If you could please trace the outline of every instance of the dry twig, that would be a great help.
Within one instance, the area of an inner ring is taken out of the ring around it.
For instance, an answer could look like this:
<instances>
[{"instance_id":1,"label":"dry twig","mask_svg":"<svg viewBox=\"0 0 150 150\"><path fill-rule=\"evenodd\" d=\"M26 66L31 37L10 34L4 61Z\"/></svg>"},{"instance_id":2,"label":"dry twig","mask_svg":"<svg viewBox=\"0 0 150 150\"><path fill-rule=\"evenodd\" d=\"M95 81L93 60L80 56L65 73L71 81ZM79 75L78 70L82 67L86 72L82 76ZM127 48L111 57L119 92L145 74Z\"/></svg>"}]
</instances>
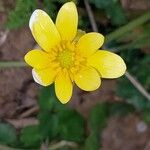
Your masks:
<instances>
[{"instance_id":1,"label":"dry twig","mask_svg":"<svg viewBox=\"0 0 150 150\"><path fill-rule=\"evenodd\" d=\"M39 108L36 104L35 106L22 113L19 117L20 118L24 118L30 116L30 115L39 111Z\"/></svg>"},{"instance_id":2,"label":"dry twig","mask_svg":"<svg viewBox=\"0 0 150 150\"><path fill-rule=\"evenodd\" d=\"M4 44L6 40L9 33L9 30L4 30L6 31L0 32L0 46Z\"/></svg>"},{"instance_id":3,"label":"dry twig","mask_svg":"<svg viewBox=\"0 0 150 150\"><path fill-rule=\"evenodd\" d=\"M25 127L29 125L37 125L38 124L38 120L34 118L27 118L23 119L6 119L6 121L13 125L16 129L20 129Z\"/></svg>"}]
</instances>

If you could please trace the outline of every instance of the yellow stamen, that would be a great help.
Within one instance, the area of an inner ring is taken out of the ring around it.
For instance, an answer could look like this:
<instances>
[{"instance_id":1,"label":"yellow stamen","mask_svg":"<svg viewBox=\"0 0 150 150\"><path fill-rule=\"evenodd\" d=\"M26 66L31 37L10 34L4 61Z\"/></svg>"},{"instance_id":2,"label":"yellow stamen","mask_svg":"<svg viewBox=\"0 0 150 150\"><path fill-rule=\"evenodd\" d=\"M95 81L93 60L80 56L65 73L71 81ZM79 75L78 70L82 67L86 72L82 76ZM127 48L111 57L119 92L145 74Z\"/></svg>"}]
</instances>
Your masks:
<instances>
[{"instance_id":1,"label":"yellow stamen","mask_svg":"<svg viewBox=\"0 0 150 150\"><path fill-rule=\"evenodd\" d=\"M69 50L64 50L58 54L58 61L59 61L61 66L64 68L70 68L73 64L74 61L73 52L72 52Z\"/></svg>"}]
</instances>

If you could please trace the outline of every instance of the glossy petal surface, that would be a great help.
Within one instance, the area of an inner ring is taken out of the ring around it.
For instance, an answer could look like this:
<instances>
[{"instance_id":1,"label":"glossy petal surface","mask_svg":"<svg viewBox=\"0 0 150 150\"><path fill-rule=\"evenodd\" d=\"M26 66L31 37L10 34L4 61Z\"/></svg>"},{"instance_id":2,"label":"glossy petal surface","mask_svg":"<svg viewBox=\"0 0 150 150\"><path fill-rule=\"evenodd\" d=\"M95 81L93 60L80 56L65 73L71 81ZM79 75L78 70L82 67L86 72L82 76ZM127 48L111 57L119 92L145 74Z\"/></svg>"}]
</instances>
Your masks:
<instances>
[{"instance_id":1,"label":"glossy petal surface","mask_svg":"<svg viewBox=\"0 0 150 150\"><path fill-rule=\"evenodd\" d=\"M78 72L75 76L75 82L77 85L77 86L86 91L91 91L95 90L100 86L101 82L100 77L98 73L94 68L90 67L84 67L83 69Z\"/></svg>"},{"instance_id":2,"label":"glossy petal surface","mask_svg":"<svg viewBox=\"0 0 150 150\"><path fill-rule=\"evenodd\" d=\"M30 51L25 55L25 59L26 63L33 67L34 68L38 69L42 69L47 67L50 66L50 60L48 54L41 50L32 50Z\"/></svg>"},{"instance_id":3,"label":"glossy petal surface","mask_svg":"<svg viewBox=\"0 0 150 150\"><path fill-rule=\"evenodd\" d=\"M88 59L88 64L97 69L101 75L102 78L117 78L121 76L125 73L126 69L126 66L122 58L118 55L108 51L102 50L100 50L98 51Z\"/></svg>"},{"instance_id":4,"label":"glossy petal surface","mask_svg":"<svg viewBox=\"0 0 150 150\"><path fill-rule=\"evenodd\" d=\"M65 3L61 8L58 13L56 20L56 26L60 34L62 39L65 40L69 41L73 40L75 36L77 31L78 19L78 15L76 7L74 3L72 2L67 2L69 3Z\"/></svg>"},{"instance_id":5,"label":"glossy petal surface","mask_svg":"<svg viewBox=\"0 0 150 150\"><path fill-rule=\"evenodd\" d=\"M57 30L55 25L51 19L46 12L43 11L39 9L35 10L31 16L29 24L30 28L31 31L35 39L41 48L43 48L45 51L50 52L53 47L57 45L60 41L61 40L58 30Z\"/></svg>"},{"instance_id":6,"label":"glossy petal surface","mask_svg":"<svg viewBox=\"0 0 150 150\"><path fill-rule=\"evenodd\" d=\"M82 36L79 40L77 44L77 49L83 56L87 57L93 54L97 50L101 47L104 42L104 38L103 35L95 32L90 32L92 33L88 33Z\"/></svg>"},{"instance_id":7,"label":"glossy petal surface","mask_svg":"<svg viewBox=\"0 0 150 150\"><path fill-rule=\"evenodd\" d=\"M72 95L73 86L71 80L67 71L65 70L66 71L61 71L57 76L55 82L55 91L57 96L61 103L65 104L66 103L69 101Z\"/></svg>"}]
</instances>

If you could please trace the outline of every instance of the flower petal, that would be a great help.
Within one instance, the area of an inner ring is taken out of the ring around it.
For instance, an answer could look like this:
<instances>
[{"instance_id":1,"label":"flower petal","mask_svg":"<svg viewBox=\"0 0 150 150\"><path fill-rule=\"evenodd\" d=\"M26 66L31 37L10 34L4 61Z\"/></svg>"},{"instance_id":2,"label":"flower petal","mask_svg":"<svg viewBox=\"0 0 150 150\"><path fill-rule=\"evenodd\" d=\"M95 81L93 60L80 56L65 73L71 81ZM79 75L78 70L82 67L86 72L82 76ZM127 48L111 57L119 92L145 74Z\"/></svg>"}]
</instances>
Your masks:
<instances>
[{"instance_id":1,"label":"flower petal","mask_svg":"<svg viewBox=\"0 0 150 150\"><path fill-rule=\"evenodd\" d=\"M31 16L29 24L31 31L35 39L40 46L41 47L46 51L49 52L51 49L53 47L59 43L60 41L60 37L59 33L56 28L56 27L51 19L46 12L43 11L39 9L35 10Z\"/></svg>"},{"instance_id":2,"label":"flower petal","mask_svg":"<svg viewBox=\"0 0 150 150\"><path fill-rule=\"evenodd\" d=\"M35 69L34 68L32 72L33 76L33 77L35 81L36 82L41 85L46 86L47 86L53 83L56 76L58 72L57 71L50 68L46 68L46 69L39 70Z\"/></svg>"},{"instance_id":3,"label":"flower petal","mask_svg":"<svg viewBox=\"0 0 150 150\"><path fill-rule=\"evenodd\" d=\"M72 41L75 36L77 31L78 19L78 15L76 5L72 2L68 2L64 4L59 11L56 19L56 26L63 40L67 40Z\"/></svg>"},{"instance_id":4,"label":"flower petal","mask_svg":"<svg viewBox=\"0 0 150 150\"><path fill-rule=\"evenodd\" d=\"M37 73L36 73L34 69L32 69L32 75L35 82L43 86L44 86L44 85L41 80Z\"/></svg>"},{"instance_id":5,"label":"flower petal","mask_svg":"<svg viewBox=\"0 0 150 150\"><path fill-rule=\"evenodd\" d=\"M34 68L39 69L43 69L49 66L50 66L50 60L48 54L41 50L32 50L30 51L26 54L24 58L27 64L28 64Z\"/></svg>"},{"instance_id":6,"label":"flower petal","mask_svg":"<svg viewBox=\"0 0 150 150\"><path fill-rule=\"evenodd\" d=\"M87 57L91 55L97 50L101 47L104 42L104 36L102 34L94 32L90 32L92 33L88 33L82 36L79 40L77 44L77 47L76 47L79 52L84 56Z\"/></svg>"},{"instance_id":7,"label":"flower petal","mask_svg":"<svg viewBox=\"0 0 150 150\"><path fill-rule=\"evenodd\" d=\"M77 86L86 91L92 91L97 89L97 87L98 89L101 83L100 77L98 73L94 68L90 67L85 67L77 73L74 78L75 82L77 85Z\"/></svg>"},{"instance_id":8,"label":"flower petal","mask_svg":"<svg viewBox=\"0 0 150 150\"><path fill-rule=\"evenodd\" d=\"M61 71L57 76L55 82L55 91L57 96L61 103L65 104L66 103L71 99L73 87L71 80L67 71L65 70L66 71Z\"/></svg>"},{"instance_id":9,"label":"flower petal","mask_svg":"<svg viewBox=\"0 0 150 150\"><path fill-rule=\"evenodd\" d=\"M122 58L118 55L111 52L109 52L104 50L100 50L98 51L88 59L88 64L92 66L98 70L101 75L102 78L116 78L121 76L125 73L126 69L126 66Z\"/></svg>"}]
</instances>

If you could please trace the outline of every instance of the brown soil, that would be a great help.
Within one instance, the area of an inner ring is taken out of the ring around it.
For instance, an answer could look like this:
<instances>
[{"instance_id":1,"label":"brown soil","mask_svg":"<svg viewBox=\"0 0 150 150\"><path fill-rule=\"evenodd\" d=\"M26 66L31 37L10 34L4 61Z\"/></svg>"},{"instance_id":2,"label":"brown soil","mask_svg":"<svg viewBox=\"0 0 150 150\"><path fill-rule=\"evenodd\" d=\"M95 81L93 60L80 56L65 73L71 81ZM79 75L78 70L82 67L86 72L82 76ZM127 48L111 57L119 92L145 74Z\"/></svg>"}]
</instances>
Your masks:
<instances>
[{"instance_id":1,"label":"brown soil","mask_svg":"<svg viewBox=\"0 0 150 150\"><path fill-rule=\"evenodd\" d=\"M150 150L150 127L145 124L137 115L133 114L129 114L128 116L121 118L112 118L108 121L108 125L103 132L102 139L102 150Z\"/></svg>"}]
</instances>

